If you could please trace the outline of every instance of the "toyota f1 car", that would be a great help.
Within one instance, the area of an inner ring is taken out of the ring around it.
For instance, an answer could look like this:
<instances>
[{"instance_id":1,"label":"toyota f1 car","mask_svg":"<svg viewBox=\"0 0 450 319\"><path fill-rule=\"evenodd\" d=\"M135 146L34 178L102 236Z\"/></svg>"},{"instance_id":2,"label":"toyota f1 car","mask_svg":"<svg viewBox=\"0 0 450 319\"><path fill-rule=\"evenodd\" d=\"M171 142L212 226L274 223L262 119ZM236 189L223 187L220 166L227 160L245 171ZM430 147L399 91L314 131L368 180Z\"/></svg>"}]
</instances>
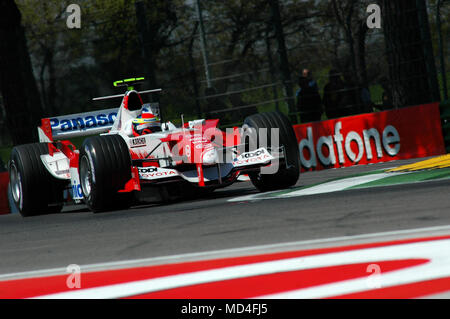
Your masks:
<instances>
[{"instance_id":1,"label":"toyota f1 car","mask_svg":"<svg viewBox=\"0 0 450 319\"><path fill-rule=\"evenodd\" d=\"M300 173L300 162L297 140L291 124L285 115L279 112L261 113L246 117L242 127L236 127L223 131L218 128L219 119L201 119L187 122L178 127L170 122L159 121L161 116L158 103L143 103L141 95L161 90L136 91L133 86L143 80L141 77L114 82L114 86L127 86L126 93L97 99L105 99L123 97L119 108L42 119L38 131L40 142L13 147L9 164L11 194L19 212L24 216L28 216L60 212L66 202L84 203L94 212L129 208L133 203L137 193L150 188L182 189L186 186L201 190L212 190L230 185L236 181L240 175L247 174L252 182L259 190L264 191L287 188L296 184ZM140 135L130 129L130 123L146 123L145 114L160 125L156 130L144 132ZM87 136L79 150L67 139L80 136Z\"/></svg>"}]
</instances>

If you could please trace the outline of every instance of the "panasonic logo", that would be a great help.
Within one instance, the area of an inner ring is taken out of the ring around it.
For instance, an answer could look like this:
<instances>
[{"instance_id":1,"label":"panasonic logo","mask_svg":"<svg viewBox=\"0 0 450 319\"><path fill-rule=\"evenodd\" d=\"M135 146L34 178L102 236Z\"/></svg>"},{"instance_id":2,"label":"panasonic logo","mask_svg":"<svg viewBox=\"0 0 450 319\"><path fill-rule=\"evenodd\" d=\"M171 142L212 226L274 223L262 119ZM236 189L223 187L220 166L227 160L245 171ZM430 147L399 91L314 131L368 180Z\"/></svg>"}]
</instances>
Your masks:
<instances>
[{"instance_id":1,"label":"panasonic logo","mask_svg":"<svg viewBox=\"0 0 450 319\"><path fill-rule=\"evenodd\" d=\"M58 117L50 119L51 127L53 131L59 131L68 132L76 130L93 128L109 126L113 125L114 121L117 116L117 112L112 112L106 113L97 113L93 114L88 112L89 115L82 115L70 117Z\"/></svg>"}]
</instances>

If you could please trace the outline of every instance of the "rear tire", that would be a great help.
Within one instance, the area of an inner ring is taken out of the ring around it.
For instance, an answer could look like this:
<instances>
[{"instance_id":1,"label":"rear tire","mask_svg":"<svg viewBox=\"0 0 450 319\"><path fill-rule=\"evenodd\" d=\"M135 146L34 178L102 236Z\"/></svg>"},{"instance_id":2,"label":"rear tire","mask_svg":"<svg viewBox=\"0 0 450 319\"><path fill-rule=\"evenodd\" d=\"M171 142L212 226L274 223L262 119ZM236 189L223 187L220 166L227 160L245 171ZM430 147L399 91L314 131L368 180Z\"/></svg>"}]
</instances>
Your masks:
<instances>
[{"instance_id":1,"label":"rear tire","mask_svg":"<svg viewBox=\"0 0 450 319\"><path fill-rule=\"evenodd\" d=\"M289 120L283 113L277 111L275 112L263 113L255 114L244 119L244 128L247 127L256 129L258 134L259 129L263 128L267 128L267 142L270 143L271 139L271 128L279 128L279 147L284 146L285 152L285 161L280 161L278 171L274 174L263 174L256 172L248 173L253 184L261 191L268 191L287 188L296 184L299 178L300 172L300 160L298 144L292 125ZM265 145L260 145L260 141L257 141L256 144L258 148Z\"/></svg>"},{"instance_id":2,"label":"rear tire","mask_svg":"<svg viewBox=\"0 0 450 319\"><path fill-rule=\"evenodd\" d=\"M67 184L67 181L57 179L48 172L41 160L40 155L48 154L48 143L34 143L17 146L12 149L9 167L10 181L10 188L13 201L21 215L25 217L56 213L60 212L63 206L63 197L64 189Z\"/></svg>"},{"instance_id":3,"label":"rear tire","mask_svg":"<svg viewBox=\"0 0 450 319\"><path fill-rule=\"evenodd\" d=\"M125 185L131 178L131 157L126 143L120 135L107 135L87 138L84 142L80 151L79 164L80 183L86 205L94 212L100 212L108 210L112 210L125 209L129 208L135 199L134 192L120 193L118 191L124 189Z\"/></svg>"}]
</instances>

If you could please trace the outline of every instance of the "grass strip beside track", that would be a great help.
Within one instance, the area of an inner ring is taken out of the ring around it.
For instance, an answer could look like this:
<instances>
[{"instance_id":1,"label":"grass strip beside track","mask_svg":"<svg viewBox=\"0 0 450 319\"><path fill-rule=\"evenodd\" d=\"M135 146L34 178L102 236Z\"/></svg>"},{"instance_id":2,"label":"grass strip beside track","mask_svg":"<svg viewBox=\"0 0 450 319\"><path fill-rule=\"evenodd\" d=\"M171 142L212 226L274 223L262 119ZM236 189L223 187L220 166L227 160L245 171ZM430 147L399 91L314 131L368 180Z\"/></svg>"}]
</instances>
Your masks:
<instances>
[{"instance_id":1,"label":"grass strip beside track","mask_svg":"<svg viewBox=\"0 0 450 319\"><path fill-rule=\"evenodd\" d=\"M446 179L450 178L450 168L445 169L434 170L420 171L416 171L399 175L393 175L393 176L374 181L348 188L348 189L367 188L372 187L393 185L410 183L427 181L431 180Z\"/></svg>"}]
</instances>

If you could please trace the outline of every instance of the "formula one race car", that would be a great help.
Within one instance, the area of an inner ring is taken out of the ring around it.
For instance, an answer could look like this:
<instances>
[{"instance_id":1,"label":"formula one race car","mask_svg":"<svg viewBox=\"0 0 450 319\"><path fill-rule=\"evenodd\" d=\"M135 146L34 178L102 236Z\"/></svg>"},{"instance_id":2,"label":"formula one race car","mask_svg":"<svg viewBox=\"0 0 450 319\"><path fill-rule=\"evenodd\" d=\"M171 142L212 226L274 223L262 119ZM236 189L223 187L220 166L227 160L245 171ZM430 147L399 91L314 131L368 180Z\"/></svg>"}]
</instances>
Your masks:
<instances>
[{"instance_id":1,"label":"formula one race car","mask_svg":"<svg viewBox=\"0 0 450 319\"><path fill-rule=\"evenodd\" d=\"M252 182L259 190L264 191L286 188L295 185L300 173L300 162L297 140L291 124L285 115L279 112L261 113L247 117L242 127L229 128L224 131L218 129L219 119L200 119L184 123L178 128L170 122L162 122L158 103L143 103L141 95L161 90L135 91L134 86L144 78L133 78L114 82L115 86L127 86L125 94L98 98L94 100L124 97L119 108L42 119L38 131L40 143L21 145L13 148L9 165L11 194L16 205L22 216L28 216L60 212L66 202L84 203L94 212L128 208L133 204L137 193L149 188L182 189L189 187L199 190L212 190L233 184L242 174L247 174ZM79 150L67 139L87 135Z\"/></svg>"}]
</instances>

